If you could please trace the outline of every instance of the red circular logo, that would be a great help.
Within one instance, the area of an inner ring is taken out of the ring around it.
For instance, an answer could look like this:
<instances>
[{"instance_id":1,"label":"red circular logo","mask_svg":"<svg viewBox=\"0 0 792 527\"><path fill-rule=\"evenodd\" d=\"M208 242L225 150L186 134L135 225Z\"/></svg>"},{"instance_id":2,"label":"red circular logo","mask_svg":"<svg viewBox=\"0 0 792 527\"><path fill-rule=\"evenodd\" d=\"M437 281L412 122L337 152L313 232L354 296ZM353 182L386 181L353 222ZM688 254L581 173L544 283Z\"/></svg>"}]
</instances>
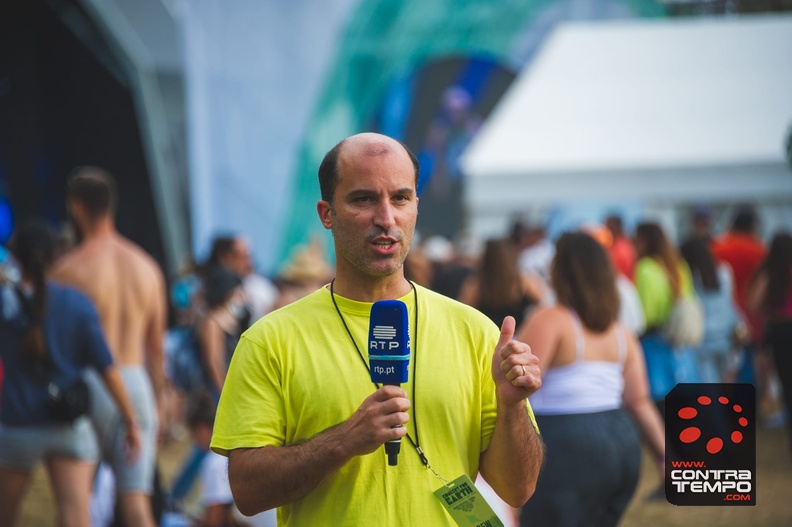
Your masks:
<instances>
[{"instance_id":1,"label":"red circular logo","mask_svg":"<svg viewBox=\"0 0 792 527\"><path fill-rule=\"evenodd\" d=\"M687 421L691 421L691 425L680 432L679 439L682 443L689 444L693 443L701 439L704 433L693 421L705 408L713 404L712 398L705 396L701 396L697 398L697 403L703 408L697 408L693 406L687 406L682 408L677 412L677 416L682 419ZM724 448L724 439L720 437L715 436L711 437L705 437L707 452L713 455L718 453ZM734 444L738 444L742 442L743 438L743 434L738 427L730 433L728 440ZM737 424L744 429L748 424L748 419L741 415L737 420ZM735 404L730 408L735 415L740 415L743 410L740 405ZM724 396L717 397L717 402L724 406L729 405L729 399Z\"/></svg>"}]
</instances>

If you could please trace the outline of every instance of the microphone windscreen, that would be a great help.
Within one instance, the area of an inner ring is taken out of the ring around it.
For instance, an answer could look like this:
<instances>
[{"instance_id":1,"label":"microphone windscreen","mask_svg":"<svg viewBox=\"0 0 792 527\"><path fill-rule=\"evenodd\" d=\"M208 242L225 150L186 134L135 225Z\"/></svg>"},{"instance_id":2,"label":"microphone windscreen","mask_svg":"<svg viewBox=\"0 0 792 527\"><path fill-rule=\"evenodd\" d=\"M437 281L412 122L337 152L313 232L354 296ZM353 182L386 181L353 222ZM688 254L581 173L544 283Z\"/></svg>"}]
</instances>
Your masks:
<instances>
[{"instance_id":1,"label":"microphone windscreen","mask_svg":"<svg viewBox=\"0 0 792 527\"><path fill-rule=\"evenodd\" d=\"M410 344L407 306L399 300L383 300L374 303L371 309L368 344L369 363L372 382L383 384L400 384L408 381L408 370L410 355Z\"/></svg>"}]
</instances>

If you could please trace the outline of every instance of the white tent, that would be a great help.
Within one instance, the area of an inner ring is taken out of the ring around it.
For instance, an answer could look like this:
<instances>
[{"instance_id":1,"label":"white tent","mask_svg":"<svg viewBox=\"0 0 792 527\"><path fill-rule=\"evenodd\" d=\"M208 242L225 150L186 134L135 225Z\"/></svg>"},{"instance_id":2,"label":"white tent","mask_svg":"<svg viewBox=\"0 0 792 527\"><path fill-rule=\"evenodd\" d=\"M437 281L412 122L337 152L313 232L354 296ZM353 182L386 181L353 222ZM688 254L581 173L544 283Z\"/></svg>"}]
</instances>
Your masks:
<instances>
[{"instance_id":1,"label":"white tent","mask_svg":"<svg viewBox=\"0 0 792 527\"><path fill-rule=\"evenodd\" d=\"M533 62L513 84L464 155L463 165L467 178L466 197L471 229L478 234L502 233L513 214L554 204L639 202L655 210L699 202L717 203L752 202L784 207L792 205L792 176L785 145L792 123L792 16L751 17L572 23L560 25L548 39Z\"/></svg>"}]
</instances>

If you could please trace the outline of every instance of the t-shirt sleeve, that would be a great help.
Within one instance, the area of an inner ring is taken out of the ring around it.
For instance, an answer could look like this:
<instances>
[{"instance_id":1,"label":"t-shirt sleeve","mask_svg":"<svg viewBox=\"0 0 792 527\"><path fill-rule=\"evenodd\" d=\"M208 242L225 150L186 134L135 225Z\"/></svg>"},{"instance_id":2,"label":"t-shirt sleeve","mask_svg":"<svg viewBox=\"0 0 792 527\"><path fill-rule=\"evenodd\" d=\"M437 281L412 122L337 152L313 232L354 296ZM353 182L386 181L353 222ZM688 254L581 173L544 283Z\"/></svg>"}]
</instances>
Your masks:
<instances>
[{"instance_id":1,"label":"t-shirt sleeve","mask_svg":"<svg viewBox=\"0 0 792 527\"><path fill-rule=\"evenodd\" d=\"M485 321L486 329L476 345L481 349L480 356L480 380L482 388L481 445L481 452L486 451L489 447L494 428L497 415L496 387L491 372L494 351L499 338L497 327L490 321Z\"/></svg>"},{"instance_id":2,"label":"t-shirt sleeve","mask_svg":"<svg viewBox=\"0 0 792 527\"><path fill-rule=\"evenodd\" d=\"M663 296L667 294L667 290L663 285L662 278L658 274L658 270L652 267L652 263L642 258L637 264L635 274L636 288L644 313L645 320L647 328L662 325L664 316L663 307L667 305Z\"/></svg>"},{"instance_id":3,"label":"t-shirt sleeve","mask_svg":"<svg viewBox=\"0 0 792 527\"><path fill-rule=\"evenodd\" d=\"M285 442L285 413L277 358L261 343L243 335L240 339L231 361L218 406L211 445L212 450L219 454L228 456L229 451L240 448L257 448L265 446L283 446Z\"/></svg>"}]
</instances>

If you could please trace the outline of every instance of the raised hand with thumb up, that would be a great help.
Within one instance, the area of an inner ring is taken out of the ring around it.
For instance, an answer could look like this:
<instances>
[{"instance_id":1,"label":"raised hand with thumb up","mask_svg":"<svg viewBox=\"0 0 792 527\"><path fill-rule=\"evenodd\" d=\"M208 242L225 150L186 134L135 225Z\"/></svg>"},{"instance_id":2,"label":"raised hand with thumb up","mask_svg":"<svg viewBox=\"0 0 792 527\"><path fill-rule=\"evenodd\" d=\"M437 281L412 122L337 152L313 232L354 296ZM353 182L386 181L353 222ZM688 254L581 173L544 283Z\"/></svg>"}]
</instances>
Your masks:
<instances>
[{"instance_id":1,"label":"raised hand with thumb up","mask_svg":"<svg viewBox=\"0 0 792 527\"><path fill-rule=\"evenodd\" d=\"M513 340L515 329L515 321L513 317L507 315L502 324L500 338L493 357L492 374L498 390L499 402L507 404L520 402L535 392L542 384L538 358L531 351L531 347L522 342Z\"/></svg>"}]
</instances>

